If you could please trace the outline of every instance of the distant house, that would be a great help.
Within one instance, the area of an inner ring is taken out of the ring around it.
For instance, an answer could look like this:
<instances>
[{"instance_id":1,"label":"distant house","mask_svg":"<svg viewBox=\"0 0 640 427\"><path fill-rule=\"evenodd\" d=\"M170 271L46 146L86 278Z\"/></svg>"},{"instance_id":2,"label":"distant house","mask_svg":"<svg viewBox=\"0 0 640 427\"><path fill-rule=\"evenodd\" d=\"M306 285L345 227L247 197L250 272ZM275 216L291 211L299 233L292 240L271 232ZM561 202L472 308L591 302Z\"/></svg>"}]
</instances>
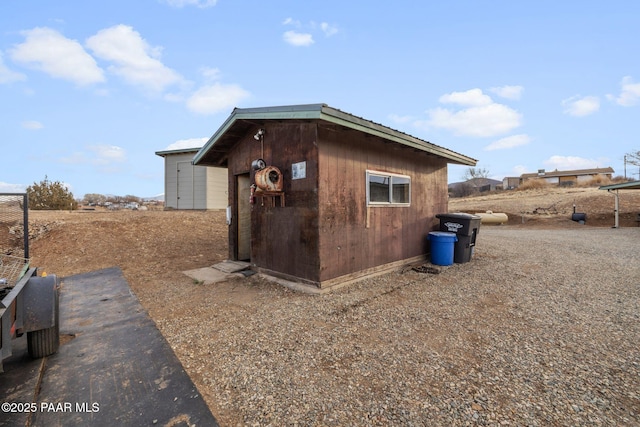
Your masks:
<instances>
[{"instance_id":1,"label":"distant house","mask_svg":"<svg viewBox=\"0 0 640 427\"><path fill-rule=\"evenodd\" d=\"M503 179L502 188L505 190L515 189L519 186L521 182L521 178L519 177L506 177L504 178Z\"/></svg>"},{"instance_id":2,"label":"distant house","mask_svg":"<svg viewBox=\"0 0 640 427\"><path fill-rule=\"evenodd\" d=\"M520 183L532 179L540 179L545 181L550 184L563 185L569 185L586 183L597 177L605 177L611 180L614 170L610 167L605 168L600 168L577 170L558 171L558 170L549 172L544 169L540 169L537 173L532 173L522 174L520 177Z\"/></svg>"},{"instance_id":3,"label":"distant house","mask_svg":"<svg viewBox=\"0 0 640 427\"><path fill-rule=\"evenodd\" d=\"M255 270L278 277L323 288L329 288L414 261L423 260L428 250L426 235L440 224L434 215L448 212L447 163L475 166L476 160L445 148L322 104L236 109L194 157L194 164L228 168L230 217L229 236L229 259L249 261Z\"/></svg>"},{"instance_id":4,"label":"distant house","mask_svg":"<svg viewBox=\"0 0 640 427\"><path fill-rule=\"evenodd\" d=\"M194 148L160 151L154 154L164 158L164 182L165 208L174 209L195 209L199 210L220 209L226 208L228 202L227 185L227 170L223 168L211 168L193 165L192 160L195 154L199 151L199 147Z\"/></svg>"}]
</instances>

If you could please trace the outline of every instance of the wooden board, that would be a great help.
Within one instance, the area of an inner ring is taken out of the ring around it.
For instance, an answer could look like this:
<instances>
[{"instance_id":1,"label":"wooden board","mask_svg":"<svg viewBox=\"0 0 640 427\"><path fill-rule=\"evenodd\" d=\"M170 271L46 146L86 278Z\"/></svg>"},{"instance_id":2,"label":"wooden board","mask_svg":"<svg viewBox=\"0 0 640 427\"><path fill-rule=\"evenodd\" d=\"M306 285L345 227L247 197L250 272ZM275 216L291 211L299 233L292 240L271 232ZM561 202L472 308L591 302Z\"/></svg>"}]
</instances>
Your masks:
<instances>
[{"instance_id":1,"label":"wooden board","mask_svg":"<svg viewBox=\"0 0 640 427\"><path fill-rule=\"evenodd\" d=\"M237 175L237 213L237 236L238 240L237 245L237 260L250 260L251 256L251 215L250 192L250 181L249 174Z\"/></svg>"}]
</instances>

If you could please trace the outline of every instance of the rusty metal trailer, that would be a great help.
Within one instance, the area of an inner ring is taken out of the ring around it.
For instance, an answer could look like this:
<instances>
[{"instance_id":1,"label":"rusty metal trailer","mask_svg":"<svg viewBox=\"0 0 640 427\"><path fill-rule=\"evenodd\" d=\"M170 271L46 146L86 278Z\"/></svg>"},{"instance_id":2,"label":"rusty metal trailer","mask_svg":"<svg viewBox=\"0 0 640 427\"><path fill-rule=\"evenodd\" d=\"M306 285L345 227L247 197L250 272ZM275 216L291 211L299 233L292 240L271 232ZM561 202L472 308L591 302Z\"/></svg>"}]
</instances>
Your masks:
<instances>
[{"instance_id":1,"label":"rusty metal trailer","mask_svg":"<svg viewBox=\"0 0 640 427\"><path fill-rule=\"evenodd\" d=\"M12 340L26 333L29 356L36 358L44 357L55 353L59 346L59 282L55 275L38 274L38 269L30 266L29 256L28 198L26 193L0 193L0 364L0 372L4 372L2 361L12 355Z\"/></svg>"}]
</instances>

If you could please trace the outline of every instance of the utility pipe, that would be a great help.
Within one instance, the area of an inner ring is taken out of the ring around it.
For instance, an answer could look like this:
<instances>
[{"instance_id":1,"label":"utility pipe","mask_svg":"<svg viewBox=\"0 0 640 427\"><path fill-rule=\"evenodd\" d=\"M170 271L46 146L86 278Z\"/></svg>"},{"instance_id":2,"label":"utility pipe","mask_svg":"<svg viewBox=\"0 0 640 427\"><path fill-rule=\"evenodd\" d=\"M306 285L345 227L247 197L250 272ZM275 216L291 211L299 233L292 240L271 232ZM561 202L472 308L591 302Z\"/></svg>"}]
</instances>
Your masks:
<instances>
[{"instance_id":1,"label":"utility pipe","mask_svg":"<svg viewBox=\"0 0 640 427\"><path fill-rule=\"evenodd\" d=\"M614 219L615 217L613 229L614 228L619 228L619 196L618 189L616 189L614 193L613 192L615 198L614 205ZM609 188L608 192L612 192Z\"/></svg>"}]
</instances>

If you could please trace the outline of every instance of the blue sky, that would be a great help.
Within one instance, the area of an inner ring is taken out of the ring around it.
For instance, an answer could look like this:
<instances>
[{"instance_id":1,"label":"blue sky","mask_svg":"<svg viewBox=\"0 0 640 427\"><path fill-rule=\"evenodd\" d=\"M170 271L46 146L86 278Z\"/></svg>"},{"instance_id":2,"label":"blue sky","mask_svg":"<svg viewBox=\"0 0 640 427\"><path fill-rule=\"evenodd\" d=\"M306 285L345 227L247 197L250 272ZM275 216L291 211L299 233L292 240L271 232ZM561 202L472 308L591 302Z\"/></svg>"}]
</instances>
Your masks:
<instances>
[{"instance_id":1,"label":"blue sky","mask_svg":"<svg viewBox=\"0 0 640 427\"><path fill-rule=\"evenodd\" d=\"M576 169L611 166L617 175L624 175L623 154L640 151L640 2L626 1L406 1L180 0L134 0L85 1L3 0L0 6L0 191L20 191L45 178L66 183L77 198L89 193L151 197L163 192L163 159L154 152L177 147L201 144L216 131L235 107L258 107L322 102L472 157L496 179L544 169ZM466 168L450 165L449 182L461 181ZM638 167L628 167L627 175L638 179Z\"/></svg>"}]
</instances>

